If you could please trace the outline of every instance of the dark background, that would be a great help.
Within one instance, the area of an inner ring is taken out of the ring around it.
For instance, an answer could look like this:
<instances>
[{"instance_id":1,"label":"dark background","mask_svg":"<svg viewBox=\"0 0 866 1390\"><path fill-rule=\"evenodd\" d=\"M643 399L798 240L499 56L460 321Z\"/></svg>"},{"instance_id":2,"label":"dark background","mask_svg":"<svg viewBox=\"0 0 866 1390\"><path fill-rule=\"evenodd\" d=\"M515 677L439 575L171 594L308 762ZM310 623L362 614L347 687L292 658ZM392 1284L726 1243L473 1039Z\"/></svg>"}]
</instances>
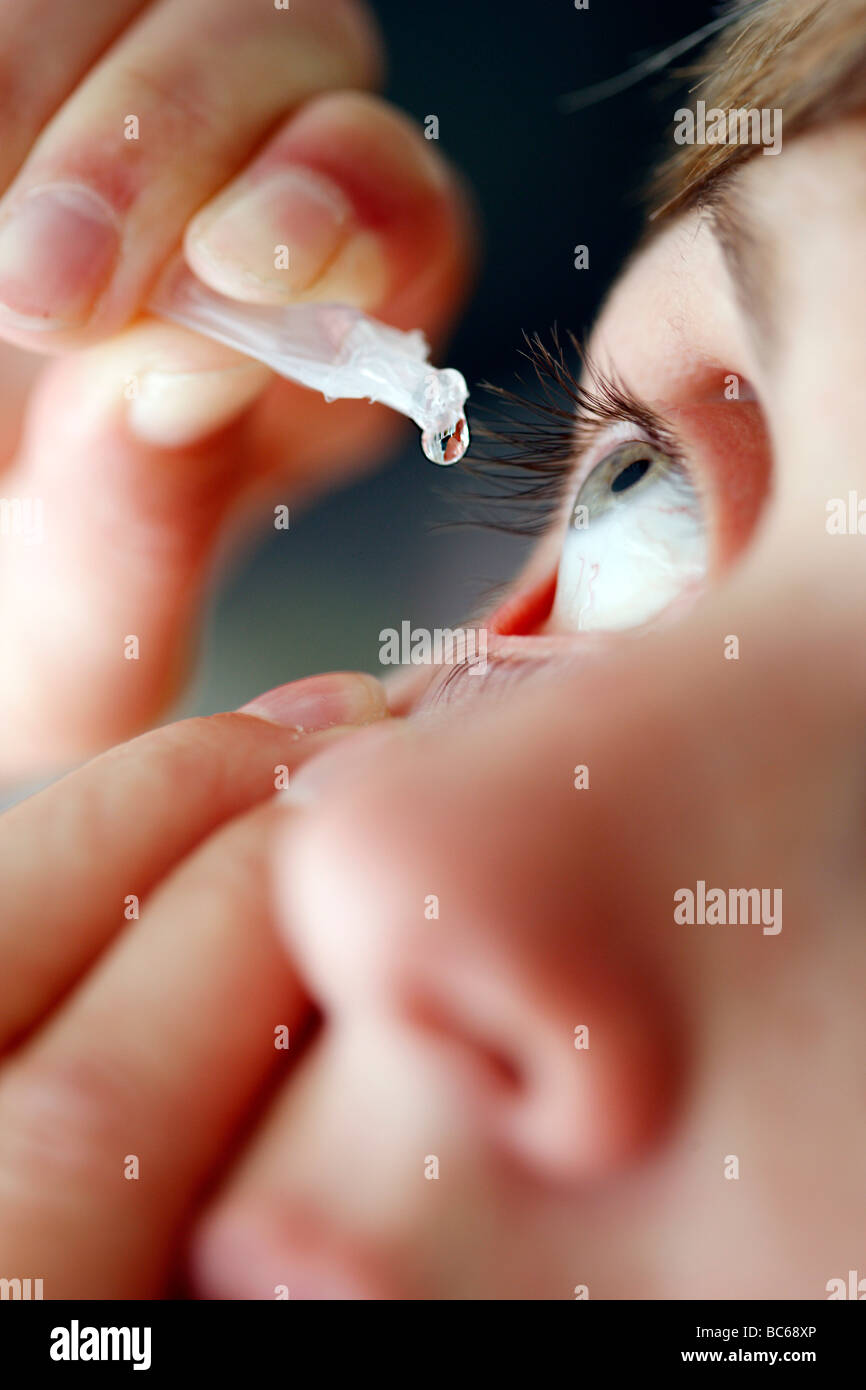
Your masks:
<instances>
[{"instance_id":1,"label":"dark background","mask_svg":"<svg viewBox=\"0 0 866 1390\"><path fill-rule=\"evenodd\" d=\"M668 141L681 91L656 78L586 111L564 116L556 100L563 94L606 78L700 27L716 13L710 5L669 0L663 9L629 0L590 0L589 10L579 11L567 0L372 0L390 54L385 96L418 120L438 115L441 149L462 169L476 192L485 230L480 281L443 362L461 369L472 390L482 378L512 385L523 330L588 329L602 296L640 230L640 193L652 163ZM209 615L197 673L182 712L233 708L261 690L317 670L351 667L378 671L379 630L405 620L426 628L460 622L480 593L515 570L525 544L492 532L437 529L435 524L458 513L448 497L451 475L424 460L414 434L378 474L302 513L294 508L289 532L266 530L256 550L232 561ZM574 245L589 246L590 270L574 270Z\"/></svg>"}]
</instances>

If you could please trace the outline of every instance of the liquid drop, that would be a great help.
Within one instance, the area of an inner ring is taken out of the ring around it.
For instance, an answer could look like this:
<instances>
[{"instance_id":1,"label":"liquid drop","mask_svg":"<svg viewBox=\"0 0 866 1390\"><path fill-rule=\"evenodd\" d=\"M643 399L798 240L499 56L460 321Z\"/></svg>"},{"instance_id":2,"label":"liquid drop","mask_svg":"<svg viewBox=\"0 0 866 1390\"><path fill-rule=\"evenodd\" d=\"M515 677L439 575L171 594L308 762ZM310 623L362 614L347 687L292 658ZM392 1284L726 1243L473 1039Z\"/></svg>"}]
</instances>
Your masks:
<instances>
[{"instance_id":1,"label":"liquid drop","mask_svg":"<svg viewBox=\"0 0 866 1390\"><path fill-rule=\"evenodd\" d=\"M445 431L436 431L426 430L422 432L421 441L423 452L428 459L439 465L450 465L459 461L465 454L469 444L469 431L466 417L461 414L452 428Z\"/></svg>"}]
</instances>

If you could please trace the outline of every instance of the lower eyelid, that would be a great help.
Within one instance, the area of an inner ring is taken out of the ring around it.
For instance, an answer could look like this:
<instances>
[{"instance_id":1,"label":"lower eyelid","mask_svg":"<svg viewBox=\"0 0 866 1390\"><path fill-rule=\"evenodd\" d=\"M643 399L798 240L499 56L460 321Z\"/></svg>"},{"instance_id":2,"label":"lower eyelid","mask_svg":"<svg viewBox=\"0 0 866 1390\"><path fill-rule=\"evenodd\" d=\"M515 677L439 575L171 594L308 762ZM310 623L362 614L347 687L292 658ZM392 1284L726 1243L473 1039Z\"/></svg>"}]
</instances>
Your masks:
<instances>
[{"instance_id":1,"label":"lower eyelid","mask_svg":"<svg viewBox=\"0 0 866 1390\"><path fill-rule=\"evenodd\" d=\"M540 626L549 615L555 595L557 576L557 567L554 559L553 565L547 569L542 578L534 583L525 585L509 596L501 606L495 610L486 624L491 632L501 637L522 636Z\"/></svg>"}]
</instances>

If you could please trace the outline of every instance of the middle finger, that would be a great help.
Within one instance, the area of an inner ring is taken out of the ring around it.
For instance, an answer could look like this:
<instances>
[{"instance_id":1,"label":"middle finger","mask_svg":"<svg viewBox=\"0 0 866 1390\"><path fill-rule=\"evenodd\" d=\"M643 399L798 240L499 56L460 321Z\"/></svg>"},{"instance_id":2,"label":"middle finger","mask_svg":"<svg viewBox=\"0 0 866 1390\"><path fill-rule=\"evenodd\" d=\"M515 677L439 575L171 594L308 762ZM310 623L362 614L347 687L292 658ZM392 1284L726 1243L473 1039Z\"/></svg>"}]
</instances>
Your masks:
<instances>
[{"instance_id":1,"label":"middle finger","mask_svg":"<svg viewBox=\"0 0 866 1390\"><path fill-rule=\"evenodd\" d=\"M234 1129L287 1052L295 1043L307 1011L305 998L271 927L265 861L273 826L286 812L272 800L219 831L166 880L140 921L72 995L51 1024L12 1058L0 1079L0 1264L11 1269L39 1267L48 1298L157 1297L168 1274L175 1236L196 1190L227 1150Z\"/></svg>"}]
</instances>

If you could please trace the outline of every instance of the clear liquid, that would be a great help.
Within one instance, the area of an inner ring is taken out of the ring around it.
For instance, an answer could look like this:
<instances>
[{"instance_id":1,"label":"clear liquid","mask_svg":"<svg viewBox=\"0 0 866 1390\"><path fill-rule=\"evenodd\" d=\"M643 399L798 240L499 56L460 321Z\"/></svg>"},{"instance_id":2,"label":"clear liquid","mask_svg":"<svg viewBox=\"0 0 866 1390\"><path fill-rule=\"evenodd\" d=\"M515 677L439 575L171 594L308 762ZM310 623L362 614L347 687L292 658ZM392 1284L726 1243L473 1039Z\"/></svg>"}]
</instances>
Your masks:
<instances>
[{"instance_id":1,"label":"clear liquid","mask_svg":"<svg viewBox=\"0 0 866 1390\"><path fill-rule=\"evenodd\" d=\"M451 429L444 431L423 430L421 437L422 450L427 458L438 465L449 466L459 461L464 456L469 445L469 431L466 416L461 414Z\"/></svg>"}]
</instances>

